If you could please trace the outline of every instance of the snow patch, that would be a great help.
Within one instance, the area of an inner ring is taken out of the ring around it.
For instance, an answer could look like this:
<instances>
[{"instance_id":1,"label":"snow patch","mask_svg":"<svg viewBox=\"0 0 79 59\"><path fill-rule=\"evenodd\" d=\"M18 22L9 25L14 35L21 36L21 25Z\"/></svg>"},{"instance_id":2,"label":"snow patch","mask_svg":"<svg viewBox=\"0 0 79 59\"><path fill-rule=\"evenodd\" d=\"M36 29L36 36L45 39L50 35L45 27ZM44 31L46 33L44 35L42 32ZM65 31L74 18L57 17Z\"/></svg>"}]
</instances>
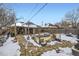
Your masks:
<instances>
[{"instance_id":1,"label":"snow patch","mask_svg":"<svg viewBox=\"0 0 79 59\"><path fill-rule=\"evenodd\" d=\"M45 52L42 54L40 55L43 56L72 56L72 52L71 48L60 48L60 52L58 53L57 54L56 50L49 51Z\"/></svg>"},{"instance_id":2,"label":"snow patch","mask_svg":"<svg viewBox=\"0 0 79 59\"><path fill-rule=\"evenodd\" d=\"M20 45L19 47L18 43L13 43L12 41L14 38L9 37L5 43L4 42L3 46L0 47L0 55L3 56L16 56L20 55L19 48L20 50Z\"/></svg>"},{"instance_id":3,"label":"snow patch","mask_svg":"<svg viewBox=\"0 0 79 59\"><path fill-rule=\"evenodd\" d=\"M41 47L42 46L38 44L29 36L29 40L27 40L27 38L28 36L24 36L27 41L31 43L35 46Z\"/></svg>"},{"instance_id":4,"label":"snow patch","mask_svg":"<svg viewBox=\"0 0 79 59\"><path fill-rule=\"evenodd\" d=\"M47 45L55 45L55 44L60 42L56 41L50 41L52 42L48 42Z\"/></svg>"},{"instance_id":5,"label":"snow patch","mask_svg":"<svg viewBox=\"0 0 79 59\"><path fill-rule=\"evenodd\" d=\"M67 36L64 34L58 34L57 33L56 38L63 40L70 41L72 43L77 43L77 39L78 41L79 39L78 39L75 37L71 37Z\"/></svg>"}]
</instances>

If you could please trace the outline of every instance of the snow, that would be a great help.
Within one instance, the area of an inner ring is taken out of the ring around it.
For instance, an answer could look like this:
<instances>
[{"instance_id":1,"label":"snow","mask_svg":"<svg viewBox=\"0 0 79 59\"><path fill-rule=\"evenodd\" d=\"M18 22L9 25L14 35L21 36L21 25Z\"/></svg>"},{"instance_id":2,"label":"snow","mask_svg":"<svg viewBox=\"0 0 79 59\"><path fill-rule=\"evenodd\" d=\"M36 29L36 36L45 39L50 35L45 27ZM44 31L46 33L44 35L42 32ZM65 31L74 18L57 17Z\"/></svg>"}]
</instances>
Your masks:
<instances>
[{"instance_id":1,"label":"snow","mask_svg":"<svg viewBox=\"0 0 79 59\"><path fill-rule=\"evenodd\" d=\"M16 26L23 26L23 24L21 23L16 23ZM15 26L15 24L10 25L13 26Z\"/></svg>"},{"instance_id":2,"label":"snow","mask_svg":"<svg viewBox=\"0 0 79 59\"><path fill-rule=\"evenodd\" d=\"M15 43L14 43L11 41L15 38L9 37L5 43L4 42L3 46L0 47L0 56L19 56L20 54L20 50L19 52L20 48L20 47L17 42ZM45 52L42 54L40 55L43 56L72 56L72 52L71 48L66 47L68 48L61 48L60 46L59 50L60 48L60 52L58 53L57 54L56 50L49 51ZM76 39L77 40L79 40L79 39L76 38L74 34L73 37L66 36L65 34L57 34L56 37L62 40L70 41L72 43L77 43ZM24 36L26 40L27 41L31 43L35 46L41 47L41 45L37 44L31 37L30 35L29 38L30 36L29 40L27 40L28 35L27 37L27 35L24 35ZM55 45L55 44L60 42L57 41L53 41L46 43L49 45Z\"/></svg>"},{"instance_id":3,"label":"snow","mask_svg":"<svg viewBox=\"0 0 79 59\"><path fill-rule=\"evenodd\" d=\"M28 41L27 38L28 36L24 36L27 41L31 43L35 46L41 47L42 46L38 44L32 39L31 39L30 35L29 37L30 37Z\"/></svg>"},{"instance_id":4,"label":"snow","mask_svg":"<svg viewBox=\"0 0 79 59\"><path fill-rule=\"evenodd\" d=\"M64 34L58 34L57 33L56 38L58 38L62 40L70 41L72 43L77 43L77 39L78 41L79 39L76 38L75 35L72 37L67 36Z\"/></svg>"},{"instance_id":5,"label":"snow","mask_svg":"<svg viewBox=\"0 0 79 59\"><path fill-rule=\"evenodd\" d=\"M69 47L65 48L60 48L61 51L58 53L57 54L56 50L49 51L45 52L42 54L40 55L43 56L72 56L72 52L71 48L67 48Z\"/></svg>"},{"instance_id":6,"label":"snow","mask_svg":"<svg viewBox=\"0 0 79 59\"><path fill-rule=\"evenodd\" d=\"M66 54L68 55L72 55L72 49L67 47L68 48L58 48L61 50Z\"/></svg>"},{"instance_id":7,"label":"snow","mask_svg":"<svg viewBox=\"0 0 79 59\"><path fill-rule=\"evenodd\" d=\"M29 25L29 27L33 28L37 28L37 26L35 25ZM24 27L28 27L28 25L21 25ZM17 26L19 26L18 24Z\"/></svg>"},{"instance_id":8,"label":"snow","mask_svg":"<svg viewBox=\"0 0 79 59\"><path fill-rule=\"evenodd\" d=\"M77 39L78 41L79 39L76 38L76 35L73 35L73 37L66 36L66 34L56 34L56 38L63 40L70 41L72 43L77 43ZM29 42L33 43L34 46L42 47L40 45L36 43L33 39L31 39L30 35L29 38L30 36ZM49 45L53 45L60 42L57 41L53 41L46 43ZM27 36L25 36L25 39L27 39Z\"/></svg>"},{"instance_id":9,"label":"snow","mask_svg":"<svg viewBox=\"0 0 79 59\"><path fill-rule=\"evenodd\" d=\"M56 41L50 41L52 42L48 42L47 45L55 45L55 44L60 42Z\"/></svg>"},{"instance_id":10,"label":"snow","mask_svg":"<svg viewBox=\"0 0 79 59\"><path fill-rule=\"evenodd\" d=\"M20 54L19 50L20 48L18 44L19 43L13 43L12 41L14 38L9 37L5 43L4 42L3 46L0 47L0 56L19 56Z\"/></svg>"},{"instance_id":11,"label":"snow","mask_svg":"<svg viewBox=\"0 0 79 59\"><path fill-rule=\"evenodd\" d=\"M27 27L29 26L22 23L18 22L17 24L16 22L16 26L23 27ZM29 27L33 27L36 28L38 26L31 24L30 23ZM15 24L13 24L10 26L15 26Z\"/></svg>"}]
</instances>

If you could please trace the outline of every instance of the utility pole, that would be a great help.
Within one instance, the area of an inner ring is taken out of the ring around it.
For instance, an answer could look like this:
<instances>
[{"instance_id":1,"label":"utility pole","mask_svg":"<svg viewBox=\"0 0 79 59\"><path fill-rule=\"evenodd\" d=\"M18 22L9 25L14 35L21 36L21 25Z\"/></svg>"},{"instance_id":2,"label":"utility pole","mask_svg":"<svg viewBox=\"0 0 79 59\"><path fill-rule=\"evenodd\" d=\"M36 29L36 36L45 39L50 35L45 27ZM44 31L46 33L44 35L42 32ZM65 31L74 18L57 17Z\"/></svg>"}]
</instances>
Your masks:
<instances>
[{"instance_id":1,"label":"utility pole","mask_svg":"<svg viewBox=\"0 0 79 59\"><path fill-rule=\"evenodd\" d=\"M17 41L16 36L16 18L15 21L15 41Z\"/></svg>"},{"instance_id":2,"label":"utility pole","mask_svg":"<svg viewBox=\"0 0 79 59\"><path fill-rule=\"evenodd\" d=\"M16 39L17 32L16 21L16 20L23 19L21 18L16 19L16 17L14 17L15 22L14 23L15 27L14 25L15 37L14 42L17 42L17 37Z\"/></svg>"},{"instance_id":3,"label":"utility pole","mask_svg":"<svg viewBox=\"0 0 79 59\"><path fill-rule=\"evenodd\" d=\"M27 39L29 40L29 20L28 23L28 35Z\"/></svg>"},{"instance_id":4,"label":"utility pole","mask_svg":"<svg viewBox=\"0 0 79 59\"><path fill-rule=\"evenodd\" d=\"M29 36L29 20L26 25L28 25L27 32L28 37L27 35L27 40L26 47L25 46L26 50L28 46L28 41L30 37Z\"/></svg>"},{"instance_id":5,"label":"utility pole","mask_svg":"<svg viewBox=\"0 0 79 59\"><path fill-rule=\"evenodd\" d=\"M14 25L15 37L14 42L17 42L16 35L16 17L14 17L14 23L15 27ZM15 13L14 10L13 13Z\"/></svg>"}]
</instances>

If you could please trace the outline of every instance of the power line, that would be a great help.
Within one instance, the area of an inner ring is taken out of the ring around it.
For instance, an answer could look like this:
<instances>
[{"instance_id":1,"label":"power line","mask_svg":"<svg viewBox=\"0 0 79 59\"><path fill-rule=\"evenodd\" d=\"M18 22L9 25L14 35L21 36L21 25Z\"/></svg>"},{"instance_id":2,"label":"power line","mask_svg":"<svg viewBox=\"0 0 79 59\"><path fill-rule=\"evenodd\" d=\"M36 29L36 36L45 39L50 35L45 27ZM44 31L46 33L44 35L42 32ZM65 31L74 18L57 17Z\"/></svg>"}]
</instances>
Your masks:
<instances>
[{"instance_id":1,"label":"power line","mask_svg":"<svg viewBox=\"0 0 79 59\"><path fill-rule=\"evenodd\" d=\"M47 7L47 3L45 3L34 15L28 20L30 20L36 16L46 5Z\"/></svg>"},{"instance_id":2,"label":"power line","mask_svg":"<svg viewBox=\"0 0 79 59\"><path fill-rule=\"evenodd\" d=\"M27 19L30 18L31 14L33 13L35 8L37 8L38 4L35 4L31 11L29 13Z\"/></svg>"},{"instance_id":3,"label":"power line","mask_svg":"<svg viewBox=\"0 0 79 59\"><path fill-rule=\"evenodd\" d=\"M38 4L35 4L35 5L32 9L29 15L30 17L30 14L35 10L33 9L37 8Z\"/></svg>"}]
</instances>

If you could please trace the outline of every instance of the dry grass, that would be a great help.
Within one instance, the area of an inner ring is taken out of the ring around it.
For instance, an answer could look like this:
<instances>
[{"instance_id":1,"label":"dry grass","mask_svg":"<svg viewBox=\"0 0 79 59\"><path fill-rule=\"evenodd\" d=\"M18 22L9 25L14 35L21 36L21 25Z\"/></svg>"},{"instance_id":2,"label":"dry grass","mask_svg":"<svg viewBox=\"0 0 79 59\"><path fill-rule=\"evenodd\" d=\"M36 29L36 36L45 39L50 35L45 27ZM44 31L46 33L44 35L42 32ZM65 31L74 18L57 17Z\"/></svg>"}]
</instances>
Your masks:
<instances>
[{"instance_id":1,"label":"dry grass","mask_svg":"<svg viewBox=\"0 0 79 59\"><path fill-rule=\"evenodd\" d=\"M24 56L40 56L43 52L50 51L54 49L58 49L60 47L64 48L67 47L72 47L74 45L68 41L63 41L54 45L49 45L41 47L34 46L32 43L28 43L28 48L27 49L25 48L26 44L26 41L24 41L24 37L22 35L18 35L17 38L18 41L21 49L20 50L21 54L19 55Z\"/></svg>"},{"instance_id":2,"label":"dry grass","mask_svg":"<svg viewBox=\"0 0 79 59\"><path fill-rule=\"evenodd\" d=\"M48 42L52 40L54 40L53 37L52 33L50 36L44 37L40 37L40 40L39 37L35 37L31 38L36 42L39 42L39 40L46 42Z\"/></svg>"}]
</instances>

